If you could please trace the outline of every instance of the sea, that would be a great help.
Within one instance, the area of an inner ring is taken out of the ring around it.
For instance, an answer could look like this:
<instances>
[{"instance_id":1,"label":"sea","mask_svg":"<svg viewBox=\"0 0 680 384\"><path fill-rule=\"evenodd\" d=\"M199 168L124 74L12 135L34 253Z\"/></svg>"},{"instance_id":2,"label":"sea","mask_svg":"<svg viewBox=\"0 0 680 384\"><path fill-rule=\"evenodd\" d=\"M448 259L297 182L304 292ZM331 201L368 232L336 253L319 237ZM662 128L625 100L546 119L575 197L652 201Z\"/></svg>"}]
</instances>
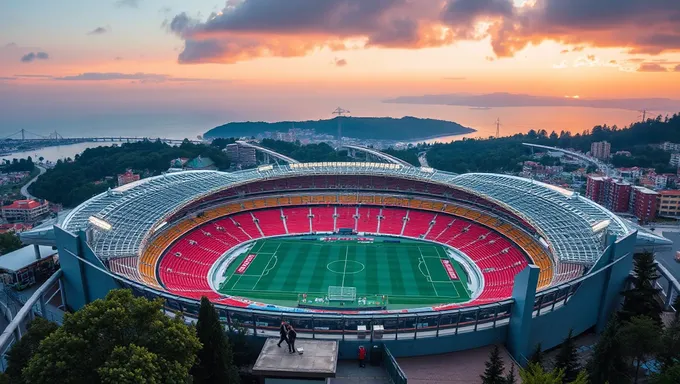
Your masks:
<instances>
[{"instance_id":1,"label":"sea","mask_svg":"<svg viewBox=\"0 0 680 384\"><path fill-rule=\"evenodd\" d=\"M454 106L393 104L365 101L351 109L351 116L387 116L397 118L407 116L448 120L477 130L473 133L464 135L451 135L417 140L413 142L449 142L466 138L485 138L496 135L496 120L500 121L500 136L508 136L533 130L582 132L601 124L625 126L640 120L639 112L626 110L573 107L518 107L483 109ZM228 112L222 113L218 110L211 110L198 113L189 110L185 116L176 110L169 114L158 112L145 114L135 113L127 116L119 110L115 118L105 118L89 115L79 118L70 116L67 122L52 121L45 126L27 123L26 129L33 134L46 136L56 130L63 136L112 136L161 137L177 139L189 138L195 139L213 127L233 121L263 121L310 120L330 118L334 105L330 105L325 109L311 104L308 109L299 111L274 108L235 115ZM116 144L116 142L93 142L61 146L47 147L39 149L2 155L0 159L25 158L29 156L35 159L41 157L52 162L74 156L91 147ZM24 127L15 125L1 132L19 130Z\"/></svg>"}]
</instances>

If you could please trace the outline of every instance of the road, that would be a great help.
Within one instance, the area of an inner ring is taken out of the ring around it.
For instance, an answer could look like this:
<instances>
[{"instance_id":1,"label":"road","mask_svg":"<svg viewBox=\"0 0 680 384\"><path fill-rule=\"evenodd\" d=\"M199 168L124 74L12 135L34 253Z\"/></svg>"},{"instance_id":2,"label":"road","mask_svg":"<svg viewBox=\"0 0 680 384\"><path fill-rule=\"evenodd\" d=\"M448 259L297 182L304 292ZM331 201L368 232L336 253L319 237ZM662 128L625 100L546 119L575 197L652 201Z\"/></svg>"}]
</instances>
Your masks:
<instances>
[{"instance_id":1,"label":"road","mask_svg":"<svg viewBox=\"0 0 680 384\"><path fill-rule=\"evenodd\" d=\"M45 168L39 165L36 165L37 169L38 168L40 173L32 179L21 188L20 193L27 199L35 199L35 197L31 195L28 191L28 187L37 180L40 176L46 172Z\"/></svg>"}]
</instances>

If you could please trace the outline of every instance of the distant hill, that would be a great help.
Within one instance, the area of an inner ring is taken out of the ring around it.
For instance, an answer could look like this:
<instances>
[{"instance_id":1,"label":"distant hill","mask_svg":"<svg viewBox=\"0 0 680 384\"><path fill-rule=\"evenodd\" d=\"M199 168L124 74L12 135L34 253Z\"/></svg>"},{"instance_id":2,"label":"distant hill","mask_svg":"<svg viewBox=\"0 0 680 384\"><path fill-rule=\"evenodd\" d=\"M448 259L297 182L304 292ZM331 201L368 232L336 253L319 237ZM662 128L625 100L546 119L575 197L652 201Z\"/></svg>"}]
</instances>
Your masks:
<instances>
[{"instance_id":1,"label":"distant hill","mask_svg":"<svg viewBox=\"0 0 680 384\"><path fill-rule=\"evenodd\" d=\"M233 122L212 129L203 136L208 139L233 137L254 136L265 131L276 132L286 132L293 127L301 129L314 129L317 134L327 134L337 136L338 119L342 119L342 136L347 137L366 139L399 140L404 141L422 139L439 136L464 134L475 132L474 129L466 127L454 122L432 119L425 119L407 116L399 119L387 117L336 117L332 119L311 121L288 121L271 123L265 122Z\"/></svg>"}]
</instances>

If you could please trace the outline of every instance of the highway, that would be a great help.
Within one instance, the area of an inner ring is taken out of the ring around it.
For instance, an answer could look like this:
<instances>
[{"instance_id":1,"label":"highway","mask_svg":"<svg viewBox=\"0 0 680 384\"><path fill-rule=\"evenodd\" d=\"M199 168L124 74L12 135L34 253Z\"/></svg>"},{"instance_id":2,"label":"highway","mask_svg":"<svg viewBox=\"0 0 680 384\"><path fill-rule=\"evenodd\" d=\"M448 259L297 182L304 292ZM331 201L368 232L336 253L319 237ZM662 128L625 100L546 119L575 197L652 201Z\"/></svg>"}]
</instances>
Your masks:
<instances>
[{"instance_id":1,"label":"highway","mask_svg":"<svg viewBox=\"0 0 680 384\"><path fill-rule=\"evenodd\" d=\"M21 188L20 193L27 199L35 199L35 197L31 195L28 191L28 187L37 180L40 176L46 172L46 168L43 167L39 165L35 165L39 170L40 173L32 179Z\"/></svg>"}]
</instances>

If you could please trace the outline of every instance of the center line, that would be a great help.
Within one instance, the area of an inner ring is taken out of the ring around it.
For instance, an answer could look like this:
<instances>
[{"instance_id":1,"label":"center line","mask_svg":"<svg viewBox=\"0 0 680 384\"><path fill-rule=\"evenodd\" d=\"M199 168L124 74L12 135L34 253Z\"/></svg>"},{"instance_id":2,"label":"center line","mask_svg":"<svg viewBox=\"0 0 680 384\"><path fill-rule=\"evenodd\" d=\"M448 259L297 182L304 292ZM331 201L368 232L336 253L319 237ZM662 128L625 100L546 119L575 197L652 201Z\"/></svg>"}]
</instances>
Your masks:
<instances>
[{"instance_id":1,"label":"center line","mask_svg":"<svg viewBox=\"0 0 680 384\"><path fill-rule=\"evenodd\" d=\"M348 258L348 252L349 246L346 246L345 262L344 264L343 277L341 287L344 287L344 283L346 274L346 270Z\"/></svg>"}]
</instances>

